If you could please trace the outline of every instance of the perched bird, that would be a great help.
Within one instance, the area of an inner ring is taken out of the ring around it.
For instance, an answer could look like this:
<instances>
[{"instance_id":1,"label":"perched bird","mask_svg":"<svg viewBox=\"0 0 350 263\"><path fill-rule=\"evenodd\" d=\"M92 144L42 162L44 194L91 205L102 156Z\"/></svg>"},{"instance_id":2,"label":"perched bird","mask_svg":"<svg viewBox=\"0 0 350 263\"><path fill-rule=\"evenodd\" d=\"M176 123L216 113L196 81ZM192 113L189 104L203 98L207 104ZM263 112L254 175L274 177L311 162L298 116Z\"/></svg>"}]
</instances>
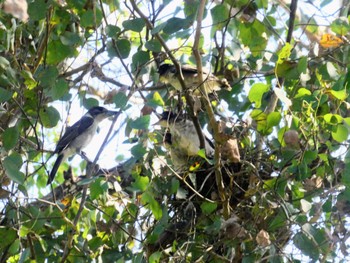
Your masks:
<instances>
[{"instance_id":1,"label":"perched bird","mask_svg":"<svg viewBox=\"0 0 350 263\"><path fill-rule=\"evenodd\" d=\"M160 82L167 84L171 84L175 89L181 91L183 90L181 84L178 79L178 73L174 65L168 64L161 64L158 70ZM197 68L187 65L182 65L181 69L185 84L187 89L191 89L195 95L200 95L200 84L198 80L198 73ZM218 90L225 89L230 90L231 88L229 84L226 79L220 79L215 76L209 72L203 69L203 82L204 87L208 94Z\"/></svg>"},{"instance_id":2,"label":"perched bird","mask_svg":"<svg viewBox=\"0 0 350 263\"><path fill-rule=\"evenodd\" d=\"M168 129L168 131L165 135L165 141L166 145L170 148L170 156L172 160L175 167L182 167L186 165L189 157L193 156L197 156L200 149L200 141L195 127L192 121L184 119L177 115L168 111L164 111L158 123L159 125ZM206 156L210 157L214 154L214 149L213 145L209 139L205 137L205 148Z\"/></svg>"},{"instance_id":3,"label":"perched bird","mask_svg":"<svg viewBox=\"0 0 350 263\"><path fill-rule=\"evenodd\" d=\"M57 144L54 154L58 154L57 158L51 171L47 183L48 186L53 180L61 163L76 152L80 153L82 149L88 145L95 134L97 130L99 123L106 118L119 114L119 112L114 111L110 111L102 107L97 106L92 108L78 121L70 127L67 128L64 134Z\"/></svg>"}]
</instances>

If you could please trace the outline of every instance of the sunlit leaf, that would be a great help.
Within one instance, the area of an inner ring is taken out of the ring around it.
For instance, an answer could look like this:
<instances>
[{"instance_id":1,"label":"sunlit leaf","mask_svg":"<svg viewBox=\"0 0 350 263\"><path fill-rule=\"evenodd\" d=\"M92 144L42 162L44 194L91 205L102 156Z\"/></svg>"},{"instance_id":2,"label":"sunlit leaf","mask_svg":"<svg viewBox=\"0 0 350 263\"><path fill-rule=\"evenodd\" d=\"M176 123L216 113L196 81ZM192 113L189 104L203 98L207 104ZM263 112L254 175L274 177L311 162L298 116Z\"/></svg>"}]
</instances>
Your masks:
<instances>
[{"instance_id":1,"label":"sunlit leaf","mask_svg":"<svg viewBox=\"0 0 350 263\"><path fill-rule=\"evenodd\" d=\"M270 128L278 125L279 124L282 117L280 112L273 112L269 114L268 113L267 120L267 128Z\"/></svg>"},{"instance_id":2,"label":"sunlit leaf","mask_svg":"<svg viewBox=\"0 0 350 263\"><path fill-rule=\"evenodd\" d=\"M291 51L293 47L290 43L287 42L285 45L280 51L278 55L278 59L277 64L281 64L290 57Z\"/></svg>"},{"instance_id":3,"label":"sunlit leaf","mask_svg":"<svg viewBox=\"0 0 350 263\"><path fill-rule=\"evenodd\" d=\"M342 89L344 90L329 90L330 93L336 98L343 101L344 100L348 97L348 95L346 89Z\"/></svg>"},{"instance_id":4,"label":"sunlit leaf","mask_svg":"<svg viewBox=\"0 0 350 263\"><path fill-rule=\"evenodd\" d=\"M146 190L149 185L149 181L150 182L148 177L146 176L137 176L135 180L132 184L133 187L143 192L144 191Z\"/></svg>"},{"instance_id":5,"label":"sunlit leaf","mask_svg":"<svg viewBox=\"0 0 350 263\"><path fill-rule=\"evenodd\" d=\"M298 98L310 95L312 94L311 91L305 88L301 88L299 89L298 89L297 93L294 98Z\"/></svg>"},{"instance_id":6,"label":"sunlit leaf","mask_svg":"<svg viewBox=\"0 0 350 263\"><path fill-rule=\"evenodd\" d=\"M258 108L262 107L261 106L261 102L263 94L269 91L269 85L268 85L261 83L255 83L251 88L248 95L249 100L253 103L255 103L255 107Z\"/></svg>"},{"instance_id":7,"label":"sunlit leaf","mask_svg":"<svg viewBox=\"0 0 350 263\"><path fill-rule=\"evenodd\" d=\"M348 128L344 125L339 124L335 132L332 132L332 135L333 139L341 143L348 139L349 132Z\"/></svg>"},{"instance_id":8,"label":"sunlit leaf","mask_svg":"<svg viewBox=\"0 0 350 263\"><path fill-rule=\"evenodd\" d=\"M329 114L325 114L323 117L326 122L330 124L335 124L342 123L343 119L340 115L336 114L327 113Z\"/></svg>"}]
</instances>

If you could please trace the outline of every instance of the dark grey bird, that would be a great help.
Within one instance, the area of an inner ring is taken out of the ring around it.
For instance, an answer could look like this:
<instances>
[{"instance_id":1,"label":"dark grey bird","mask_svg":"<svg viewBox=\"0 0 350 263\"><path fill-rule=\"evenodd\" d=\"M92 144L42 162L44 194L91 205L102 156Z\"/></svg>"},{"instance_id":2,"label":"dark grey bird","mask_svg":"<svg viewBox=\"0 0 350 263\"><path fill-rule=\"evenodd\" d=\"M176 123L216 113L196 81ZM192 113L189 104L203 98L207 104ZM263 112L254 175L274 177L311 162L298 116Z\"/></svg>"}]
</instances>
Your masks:
<instances>
[{"instance_id":1,"label":"dark grey bird","mask_svg":"<svg viewBox=\"0 0 350 263\"><path fill-rule=\"evenodd\" d=\"M174 65L168 64L161 64L158 69L159 77L159 81L166 84L171 84L176 90L183 91L180 81L178 79L178 73ZM203 69L203 85L208 94L209 94L222 89L230 90L231 88L229 84L226 79L220 79L205 69ZM187 89L192 90L195 95L200 95L200 84L198 80L198 73L197 68L187 65L181 65L181 69L185 84Z\"/></svg>"},{"instance_id":2,"label":"dark grey bird","mask_svg":"<svg viewBox=\"0 0 350 263\"><path fill-rule=\"evenodd\" d=\"M184 119L180 116L168 111L164 111L158 123L160 126L168 129L168 133L166 133L164 141L170 150L170 156L175 167L176 168L181 168L186 166L189 157L197 156L200 149L200 142L195 126L191 120ZM210 140L205 136L205 148L206 156L209 157L213 156L214 152L214 147Z\"/></svg>"},{"instance_id":3,"label":"dark grey bird","mask_svg":"<svg viewBox=\"0 0 350 263\"><path fill-rule=\"evenodd\" d=\"M80 153L90 142L94 136L97 130L99 123L106 118L120 114L116 111L110 111L102 107L97 106L92 108L78 121L70 127L67 128L64 134L57 144L54 154L58 154L57 158L51 171L48 178L47 185L51 183L53 180L61 163L65 160L70 156L76 153Z\"/></svg>"}]
</instances>

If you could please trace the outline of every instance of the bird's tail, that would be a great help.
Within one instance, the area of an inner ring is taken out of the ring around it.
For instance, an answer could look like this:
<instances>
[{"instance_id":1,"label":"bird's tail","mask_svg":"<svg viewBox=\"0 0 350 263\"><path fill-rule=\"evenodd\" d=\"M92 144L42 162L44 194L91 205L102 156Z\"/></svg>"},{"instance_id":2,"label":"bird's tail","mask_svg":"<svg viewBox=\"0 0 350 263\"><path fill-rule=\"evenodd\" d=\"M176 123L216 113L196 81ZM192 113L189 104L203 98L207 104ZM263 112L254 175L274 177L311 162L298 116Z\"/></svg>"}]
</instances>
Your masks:
<instances>
[{"instance_id":1,"label":"bird's tail","mask_svg":"<svg viewBox=\"0 0 350 263\"><path fill-rule=\"evenodd\" d=\"M64 157L64 155L63 154L59 154L50 173L48 178L47 185L49 185L53 180L62 161Z\"/></svg>"}]
</instances>

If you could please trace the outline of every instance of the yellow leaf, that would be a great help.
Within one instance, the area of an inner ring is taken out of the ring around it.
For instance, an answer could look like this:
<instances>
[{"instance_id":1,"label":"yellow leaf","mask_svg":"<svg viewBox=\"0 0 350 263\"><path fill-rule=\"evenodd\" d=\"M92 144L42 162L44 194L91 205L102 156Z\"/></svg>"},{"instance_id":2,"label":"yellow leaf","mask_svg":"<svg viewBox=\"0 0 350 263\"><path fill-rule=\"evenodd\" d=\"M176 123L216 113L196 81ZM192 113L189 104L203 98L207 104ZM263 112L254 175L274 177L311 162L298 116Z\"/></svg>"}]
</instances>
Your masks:
<instances>
[{"instance_id":1,"label":"yellow leaf","mask_svg":"<svg viewBox=\"0 0 350 263\"><path fill-rule=\"evenodd\" d=\"M73 197L71 195L67 195L69 196L65 196L62 200L61 198L61 202L64 206L68 207L66 206L70 205L71 202Z\"/></svg>"},{"instance_id":2,"label":"yellow leaf","mask_svg":"<svg viewBox=\"0 0 350 263\"><path fill-rule=\"evenodd\" d=\"M200 167L200 163L198 162L193 163L190 167L189 170L192 172L196 170Z\"/></svg>"},{"instance_id":3,"label":"yellow leaf","mask_svg":"<svg viewBox=\"0 0 350 263\"><path fill-rule=\"evenodd\" d=\"M331 34L324 34L322 37L321 41L320 39L320 45L324 48L335 48L339 46L343 43L343 40L339 38L338 37Z\"/></svg>"}]
</instances>

